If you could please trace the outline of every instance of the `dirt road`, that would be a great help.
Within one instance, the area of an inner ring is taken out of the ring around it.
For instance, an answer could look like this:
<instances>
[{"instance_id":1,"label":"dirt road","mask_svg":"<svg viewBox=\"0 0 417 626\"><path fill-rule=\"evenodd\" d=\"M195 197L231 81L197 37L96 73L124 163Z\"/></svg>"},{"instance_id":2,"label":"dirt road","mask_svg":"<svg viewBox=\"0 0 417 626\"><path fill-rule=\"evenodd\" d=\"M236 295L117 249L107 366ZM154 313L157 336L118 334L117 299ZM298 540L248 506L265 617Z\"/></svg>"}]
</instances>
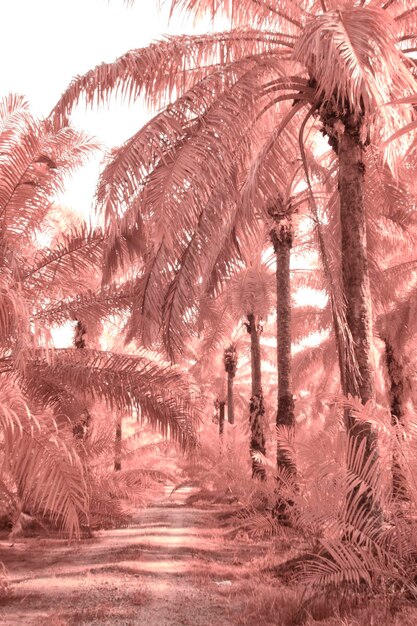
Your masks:
<instances>
[{"instance_id":1,"label":"dirt road","mask_svg":"<svg viewBox=\"0 0 417 626\"><path fill-rule=\"evenodd\" d=\"M217 523L213 511L185 506L187 490L181 490L172 497L167 497L156 506L140 511L133 527L100 532L93 538L75 546L69 546L60 541L49 539L25 539L11 544L8 540L0 542L0 561L4 562L9 572L14 591L13 599L0 608L0 625L5 626L39 625L56 626L72 626L84 624L118 626L213 626L239 623L239 600L233 593L237 580L247 576L247 566L253 554L253 547L234 541L225 541Z\"/></svg>"}]
</instances>

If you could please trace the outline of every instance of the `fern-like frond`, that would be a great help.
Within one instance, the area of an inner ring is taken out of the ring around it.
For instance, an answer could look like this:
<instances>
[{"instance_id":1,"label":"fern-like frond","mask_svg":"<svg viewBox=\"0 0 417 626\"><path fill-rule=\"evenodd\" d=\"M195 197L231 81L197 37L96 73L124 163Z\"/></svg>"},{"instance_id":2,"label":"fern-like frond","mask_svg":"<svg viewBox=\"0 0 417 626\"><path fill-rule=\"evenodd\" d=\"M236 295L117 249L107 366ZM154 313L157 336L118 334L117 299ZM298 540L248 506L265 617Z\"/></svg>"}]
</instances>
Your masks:
<instances>
[{"instance_id":1,"label":"fern-like frond","mask_svg":"<svg viewBox=\"0 0 417 626\"><path fill-rule=\"evenodd\" d=\"M226 15L232 23L241 26L245 26L249 23L254 24L260 29L267 29L272 26L275 31L278 20L280 27L290 38L294 38L294 34L301 26L300 10L304 15L304 9L297 3L292 1L284 5L276 0L252 0L245 2L226 0L171 0L171 13L183 11L193 15L197 18L208 16L214 19L219 15Z\"/></svg>"},{"instance_id":2,"label":"fern-like frond","mask_svg":"<svg viewBox=\"0 0 417 626\"><path fill-rule=\"evenodd\" d=\"M0 135L0 215L3 231L3 239L11 248L20 249L29 245L36 229L42 222L50 209L54 196L61 191L68 175L72 174L98 146L91 138L70 128L63 128L55 133L49 123L37 121L25 108L21 108L16 112L12 112Z\"/></svg>"},{"instance_id":3,"label":"fern-like frond","mask_svg":"<svg viewBox=\"0 0 417 626\"><path fill-rule=\"evenodd\" d=\"M112 285L101 290L94 292L90 290L83 291L74 297L63 298L58 301L47 303L40 307L32 314L32 318L44 324L51 325L60 325L69 320L73 320L82 319L85 324L88 328L96 326L98 322L115 315L125 314L131 310L133 298L133 291L131 283L127 282L126 284L119 285Z\"/></svg>"},{"instance_id":4,"label":"fern-like frond","mask_svg":"<svg viewBox=\"0 0 417 626\"><path fill-rule=\"evenodd\" d=\"M160 361L157 355L141 350L137 355L115 354L86 349L80 350L63 349L55 351L51 363L40 356L33 356L26 373L27 389L46 404L50 397L50 387L48 381L55 381L90 397L104 400L109 406L121 411L137 412L138 416L147 420L166 436L178 441L185 446L196 445L195 421L198 415L198 401L192 380L178 369Z\"/></svg>"},{"instance_id":5,"label":"fern-like frond","mask_svg":"<svg viewBox=\"0 0 417 626\"><path fill-rule=\"evenodd\" d=\"M44 515L49 515L53 522L63 527L70 537L74 536L78 537L80 533L80 522L87 520L87 493L83 469L79 458L60 435L53 423L46 425L32 415L15 387L3 380L2 393L2 403L0 413L0 427L3 438L3 467L19 487L24 502L27 506Z\"/></svg>"},{"instance_id":6,"label":"fern-like frond","mask_svg":"<svg viewBox=\"0 0 417 626\"><path fill-rule=\"evenodd\" d=\"M81 277L86 281L88 276L97 275L101 267L104 244L104 233L98 229L92 229L85 224L78 228L76 227L71 231L62 234L60 240L56 241L53 248L39 249L35 255L26 271L22 271L22 280L27 287L45 292L53 286L58 284L62 294L71 294L80 287Z\"/></svg>"},{"instance_id":7,"label":"fern-like frond","mask_svg":"<svg viewBox=\"0 0 417 626\"><path fill-rule=\"evenodd\" d=\"M320 102L329 103L334 97L337 102L349 102L353 111L371 113L373 108L389 101L393 92L405 94L414 90L414 79L401 60L400 53L395 44L395 25L388 12L378 7L347 7L317 15L307 22L303 33L297 42L295 49L295 58L303 63L317 82L317 95ZM391 121L384 111L380 111L388 123ZM391 109L390 115L396 116L396 112Z\"/></svg>"},{"instance_id":8,"label":"fern-like frond","mask_svg":"<svg viewBox=\"0 0 417 626\"><path fill-rule=\"evenodd\" d=\"M58 122L65 125L73 107L83 98L88 104L107 103L111 94L116 93L133 101L142 95L157 108L166 105L172 94L181 95L192 86L215 71L218 64L232 64L244 57L254 57L268 49L272 51L282 45L291 48L292 44L288 38L278 36L271 32L261 32L246 27L226 33L216 33L204 35L169 37L146 48L130 51L112 63L104 63L84 75L74 79L53 110L52 115Z\"/></svg>"}]
</instances>

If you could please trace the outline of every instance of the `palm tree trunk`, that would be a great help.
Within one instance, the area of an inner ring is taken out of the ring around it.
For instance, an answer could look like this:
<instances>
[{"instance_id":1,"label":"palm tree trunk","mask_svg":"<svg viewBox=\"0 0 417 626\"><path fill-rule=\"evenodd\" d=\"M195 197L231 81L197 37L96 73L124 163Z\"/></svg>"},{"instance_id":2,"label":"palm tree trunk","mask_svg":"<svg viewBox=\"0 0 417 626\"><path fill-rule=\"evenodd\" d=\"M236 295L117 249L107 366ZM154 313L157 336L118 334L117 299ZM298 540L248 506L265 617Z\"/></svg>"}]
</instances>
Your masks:
<instances>
[{"instance_id":1,"label":"palm tree trunk","mask_svg":"<svg viewBox=\"0 0 417 626\"><path fill-rule=\"evenodd\" d=\"M263 433L264 402L262 389L261 370L261 359L259 330L253 313L246 316L248 320L247 327L251 340L251 369L252 395L249 406L249 417L251 437L250 442L250 452L252 460L252 477L262 481L266 480L266 476L265 467L253 457L253 454L259 452L265 455L266 453L264 431Z\"/></svg>"},{"instance_id":2,"label":"palm tree trunk","mask_svg":"<svg viewBox=\"0 0 417 626\"><path fill-rule=\"evenodd\" d=\"M389 394L391 414L391 422L393 426L397 431L397 438L398 446L394 448L392 456L392 491L393 497L399 500L407 500L407 495L406 482L399 458L400 448L402 438L402 433L404 426L404 369L390 340L386 337L384 338L385 348L385 356L390 386Z\"/></svg>"},{"instance_id":3,"label":"palm tree trunk","mask_svg":"<svg viewBox=\"0 0 417 626\"><path fill-rule=\"evenodd\" d=\"M277 356L278 378L278 405L276 419L277 429L285 428L288 432L289 441L293 438L295 426L294 401L292 391L291 358L291 301L290 278L290 258L293 239L293 231L291 218L285 215L277 213L273 215L275 224L270 234L276 257L277 313ZM282 524L291 524L289 514L293 503L292 498L284 495L288 490L288 481L293 482L296 472L294 460L288 451L278 442L277 446L278 498L272 514Z\"/></svg>"},{"instance_id":4,"label":"palm tree trunk","mask_svg":"<svg viewBox=\"0 0 417 626\"><path fill-rule=\"evenodd\" d=\"M72 432L75 439L85 444L90 434L91 422L91 415L87 407L86 407L81 414L80 418L73 426ZM85 335L87 334L87 329L81 320L77 320L76 329L75 327L74 344L75 348L82 350L86 347ZM89 516L87 516L87 525L86 523L85 531L88 537L92 536L89 520ZM89 472L88 463L88 457L83 458L86 471Z\"/></svg>"},{"instance_id":5,"label":"palm tree trunk","mask_svg":"<svg viewBox=\"0 0 417 626\"><path fill-rule=\"evenodd\" d=\"M344 293L346 300L346 315L347 323L353 339L354 351L359 372L357 380L347 379L345 392L359 396L364 404L374 398L374 370L371 353L372 345L372 327L371 298L368 267L366 237L366 225L364 203L364 176L365 172L364 157L364 148L359 139L359 124L355 123L353 128L346 127L345 132L340 136L338 152L339 156L339 177L342 265L342 276ZM347 427L352 428L353 423L349 423Z\"/></svg>"},{"instance_id":6,"label":"palm tree trunk","mask_svg":"<svg viewBox=\"0 0 417 626\"><path fill-rule=\"evenodd\" d=\"M73 426L73 434L74 438L82 441L86 440L89 434L91 423L91 415L87 408L85 408L77 422ZM79 320L77 320L76 329L75 327L74 344L76 349L84 349L86 345L85 336L87 334L87 330L84 324Z\"/></svg>"},{"instance_id":7,"label":"palm tree trunk","mask_svg":"<svg viewBox=\"0 0 417 626\"><path fill-rule=\"evenodd\" d=\"M237 366L237 356L236 351L233 345L231 345L225 349L224 358L225 370L227 374L227 407L228 421L232 426L234 423L234 398L233 387Z\"/></svg>"},{"instance_id":8,"label":"palm tree trunk","mask_svg":"<svg viewBox=\"0 0 417 626\"><path fill-rule=\"evenodd\" d=\"M277 311L277 355L278 377L278 406L276 420L276 424L278 428L283 426L292 431L295 425L294 404L292 389L291 362L291 302L290 279L290 257L293 239L292 222L285 216L284 218L275 220L275 225L271 232L271 238L276 256ZM289 457L288 453L278 446L277 455L277 465L279 470L286 470L295 474L294 460Z\"/></svg>"},{"instance_id":9,"label":"palm tree trunk","mask_svg":"<svg viewBox=\"0 0 417 626\"><path fill-rule=\"evenodd\" d=\"M374 369L372 357L372 324L371 297L367 257L366 224L364 201L364 188L365 168L364 159L365 147L361 139L361 121L347 115L344 120L344 131L338 135L337 148L339 160L339 181L341 236L341 253L343 289L346 305L346 321L353 340L353 350L358 372L354 377L346 371L343 376L345 395L359 396L363 404L374 399ZM345 410L346 428L351 437L355 437L358 449L364 438L366 442L364 464L372 457L377 463L376 435L370 423L355 420L351 410ZM370 510L375 507L372 494L368 491L363 498L364 506Z\"/></svg>"},{"instance_id":10,"label":"palm tree trunk","mask_svg":"<svg viewBox=\"0 0 417 626\"><path fill-rule=\"evenodd\" d=\"M116 419L115 442L115 446L114 453L115 451L114 464L114 470L119 472L122 468L121 455L122 457L122 420L121 415L118 414Z\"/></svg>"},{"instance_id":11,"label":"palm tree trunk","mask_svg":"<svg viewBox=\"0 0 417 626\"><path fill-rule=\"evenodd\" d=\"M223 400L224 401L219 401L219 434L220 440L223 436L224 432L225 412L225 406L226 402Z\"/></svg>"}]
</instances>

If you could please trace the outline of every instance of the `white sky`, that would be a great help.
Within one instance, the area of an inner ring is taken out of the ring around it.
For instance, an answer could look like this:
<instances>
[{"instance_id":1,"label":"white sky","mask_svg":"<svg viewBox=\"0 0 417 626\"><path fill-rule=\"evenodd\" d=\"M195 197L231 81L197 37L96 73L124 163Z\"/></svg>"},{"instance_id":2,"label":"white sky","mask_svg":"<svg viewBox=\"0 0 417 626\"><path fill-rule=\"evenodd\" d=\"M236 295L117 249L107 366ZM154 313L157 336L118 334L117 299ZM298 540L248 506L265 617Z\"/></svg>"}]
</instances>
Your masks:
<instances>
[{"instance_id":1,"label":"white sky","mask_svg":"<svg viewBox=\"0 0 417 626\"><path fill-rule=\"evenodd\" d=\"M136 0L130 8L123 0L0 0L0 18L2 25L2 33L0 39L0 98L11 92L26 95L34 114L40 117L47 116L62 93L75 75L84 73L102 62L110 62L131 49L143 47L167 34L176 34L196 32L191 21L177 20L168 25L168 6L171 0L166 0L162 9L158 9L159 0ZM114 101L108 110L85 110L84 105L77 108L72 117L73 124L95 136L106 146L119 145L140 128L150 116L139 102L130 108ZM100 166L99 156L69 181L61 202L76 209L86 216L91 213L94 193ZM211 31L211 22L198 24L198 32ZM226 19L216 22L216 31L227 28Z\"/></svg>"},{"instance_id":2,"label":"white sky","mask_svg":"<svg viewBox=\"0 0 417 626\"><path fill-rule=\"evenodd\" d=\"M26 96L34 113L40 117L48 115L61 94L75 75L82 74L102 62L109 62L133 48L143 47L167 34L189 33L195 30L190 22L177 20L168 26L168 2L159 10L157 0L136 0L132 7L128 7L123 0L0 0L0 17L2 24L2 34L0 38L0 97L12 92L19 93ZM110 110L86 111L81 105L72 116L73 124L95 136L104 144L110 146L119 145L141 127L149 115L140 104L129 108L115 102ZM90 210L99 168L99 159L88 165L70 181L63 202L87 214ZM208 31L211 27L208 23L199 25L199 32Z\"/></svg>"}]
</instances>

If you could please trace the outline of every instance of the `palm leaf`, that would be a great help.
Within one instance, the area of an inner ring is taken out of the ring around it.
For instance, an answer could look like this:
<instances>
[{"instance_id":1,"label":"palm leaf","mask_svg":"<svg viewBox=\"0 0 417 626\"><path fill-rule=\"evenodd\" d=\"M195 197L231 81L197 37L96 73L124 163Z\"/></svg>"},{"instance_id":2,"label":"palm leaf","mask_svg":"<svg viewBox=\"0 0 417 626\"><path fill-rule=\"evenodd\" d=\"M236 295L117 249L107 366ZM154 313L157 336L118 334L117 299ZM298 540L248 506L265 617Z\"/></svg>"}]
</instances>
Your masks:
<instances>
[{"instance_id":1,"label":"palm leaf","mask_svg":"<svg viewBox=\"0 0 417 626\"><path fill-rule=\"evenodd\" d=\"M266 32L261 33L255 29L246 28L234 30L228 33L217 33L205 35L169 37L146 48L130 51L112 63L101 64L83 76L76 77L72 82L53 110L52 116L62 124L66 124L67 118L74 106L84 97L89 104L106 103L113 91L132 101L143 95L157 108L168 101L171 94L181 95L192 86L212 73L216 68L216 64L232 64L244 57L252 57L269 49L274 51L280 44L292 48L291 40Z\"/></svg>"},{"instance_id":2,"label":"palm leaf","mask_svg":"<svg viewBox=\"0 0 417 626\"><path fill-rule=\"evenodd\" d=\"M82 466L75 452L68 447L52 423L48 427L32 416L16 388L3 381L2 392L2 403L0 413L0 426L3 436L3 471L9 472L20 487L22 495L27 504L44 515L49 515L54 522L62 526L70 537L80 535L80 521L87 518L87 509L86 488Z\"/></svg>"},{"instance_id":3,"label":"palm leaf","mask_svg":"<svg viewBox=\"0 0 417 626\"><path fill-rule=\"evenodd\" d=\"M28 391L47 404L50 400L50 381L54 381L70 390L76 390L93 398L102 399L111 407L121 411L136 412L139 417L147 420L166 436L178 441L184 446L196 445L195 421L198 415L198 403L194 398L193 381L178 369L156 360L157 356L141 349L137 355L115 354L86 349L80 350L63 349L54 351L52 363L42 357L34 354L26 373L26 384Z\"/></svg>"}]
</instances>

